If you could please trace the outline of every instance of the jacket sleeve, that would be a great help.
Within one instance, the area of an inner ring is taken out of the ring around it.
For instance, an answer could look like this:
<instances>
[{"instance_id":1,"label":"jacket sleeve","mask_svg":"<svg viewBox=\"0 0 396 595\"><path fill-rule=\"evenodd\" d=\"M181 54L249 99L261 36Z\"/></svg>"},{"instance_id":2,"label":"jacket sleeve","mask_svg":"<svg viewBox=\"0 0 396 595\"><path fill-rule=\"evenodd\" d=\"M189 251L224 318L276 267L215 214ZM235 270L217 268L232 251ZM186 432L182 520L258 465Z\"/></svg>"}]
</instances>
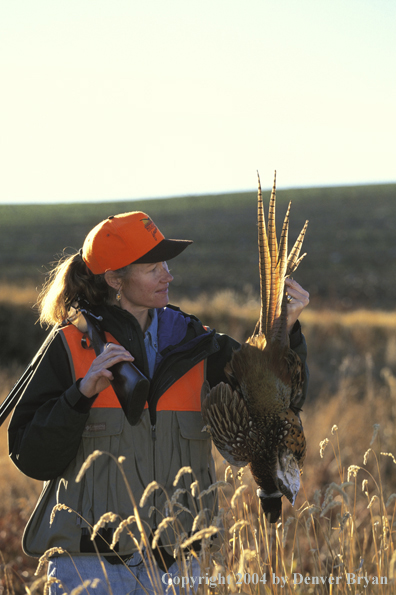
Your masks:
<instances>
[{"instance_id":1,"label":"jacket sleeve","mask_svg":"<svg viewBox=\"0 0 396 595\"><path fill-rule=\"evenodd\" d=\"M228 382L226 375L225 377L224 369L226 365L231 359L233 351L238 349L240 347L240 343L226 335L217 333L216 338L219 348L216 352L209 357L207 363L207 379L211 388L222 382Z\"/></svg>"},{"instance_id":2,"label":"jacket sleeve","mask_svg":"<svg viewBox=\"0 0 396 595\"><path fill-rule=\"evenodd\" d=\"M294 326L290 335L290 346L293 351L299 356L302 363L304 367L304 379L303 392L302 396L299 401L294 403L293 407L301 410L306 398L307 394L308 387L309 381L309 370L307 364L307 346L305 338L302 332L300 323L297 321Z\"/></svg>"},{"instance_id":3,"label":"jacket sleeve","mask_svg":"<svg viewBox=\"0 0 396 595\"><path fill-rule=\"evenodd\" d=\"M59 333L51 343L28 384L17 405L10 422L8 432L10 457L18 468L26 475L39 480L48 480L59 476L76 455L93 400L85 398L78 389L79 381L73 383L67 355Z\"/></svg>"},{"instance_id":4,"label":"jacket sleeve","mask_svg":"<svg viewBox=\"0 0 396 595\"><path fill-rule=\"evenodd\" d=\"M218 334L216 336L220 349L208 358L207 379L212 388L221 382L228 382L224 372L224 368L227 363L231 359L233 351L240 347L240 343L226 335ZM307 347L304 335L302 334L300 322L297 321L294 326L290 335L290 348L295 351L300 358L304 367L304 381L303 394L299 402L295 403L296 409L301 409L306 397L307 393L309 378L309 371L306 363L307 355Z\"/></svg>"}]
</instances>

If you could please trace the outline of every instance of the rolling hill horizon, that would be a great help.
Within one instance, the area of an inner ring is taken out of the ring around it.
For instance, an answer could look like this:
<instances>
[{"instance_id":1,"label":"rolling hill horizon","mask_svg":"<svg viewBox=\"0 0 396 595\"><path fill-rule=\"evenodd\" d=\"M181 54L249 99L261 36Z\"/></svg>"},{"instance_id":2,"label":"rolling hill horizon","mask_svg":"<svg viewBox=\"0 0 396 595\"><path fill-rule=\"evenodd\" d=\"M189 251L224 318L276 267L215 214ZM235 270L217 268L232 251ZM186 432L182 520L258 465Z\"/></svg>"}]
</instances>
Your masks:
<instances>
[{"instance_id":1,"label":"rolling hill horizon","mask_svg":"<svg viewBox=\"0 0 396 595\"><path fill-rule=\"evenodd\" d=\"M143 210L150 215L166 237L192 239L194 244L169 265L175 278L172 285L175 294L193 297L202 293L213 294L225 289L231 289L241 295L257 294L258 288L256 213L257 192L236 193L110 202L37 205L0 205L0 282L21 285L28 283L41 285L50 266L63 252L70 253L80 248L88 231L107 216L132 210ZM294 276L310 293L312 306L330 306L342 310L356 308L394 309L394 280L396 273L396 245L393 228L396 217L396 184L373 185L287 189L277 189L277 224L279 233L288 201L292 202L290 218L289 247L293 244L306 219L310 221L302 251L308 253ZM263 190L264 207L267 211L270 190Z\"/></svg>"}]
</instances>

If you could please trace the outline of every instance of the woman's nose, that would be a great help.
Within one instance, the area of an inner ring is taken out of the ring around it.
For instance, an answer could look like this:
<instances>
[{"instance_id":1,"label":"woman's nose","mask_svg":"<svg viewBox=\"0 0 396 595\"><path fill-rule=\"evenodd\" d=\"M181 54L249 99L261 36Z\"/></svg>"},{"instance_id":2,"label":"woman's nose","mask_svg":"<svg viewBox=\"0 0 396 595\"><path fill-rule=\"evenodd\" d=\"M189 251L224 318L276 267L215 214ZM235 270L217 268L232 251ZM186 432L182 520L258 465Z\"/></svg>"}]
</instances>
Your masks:
<instances>
[{"instance_id":1,"label":"woman's nose","mask_svg":"<svg viewBox=\"0 0 396 595\"><path fill-rule=\"evenodd\" d=\"M170 283L174 278L169 271L167 264L168 263L164 263L163 266L163 276L167 283Z\"/></svg>"}]
</instances>

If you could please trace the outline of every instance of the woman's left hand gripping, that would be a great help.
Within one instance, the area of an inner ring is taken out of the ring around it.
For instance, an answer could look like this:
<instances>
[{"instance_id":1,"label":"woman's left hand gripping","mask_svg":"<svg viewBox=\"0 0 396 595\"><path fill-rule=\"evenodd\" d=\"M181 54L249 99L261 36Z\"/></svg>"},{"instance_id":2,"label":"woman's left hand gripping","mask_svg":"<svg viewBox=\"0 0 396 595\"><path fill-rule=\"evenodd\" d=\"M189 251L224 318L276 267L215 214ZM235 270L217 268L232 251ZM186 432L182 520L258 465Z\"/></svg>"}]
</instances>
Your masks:
<instances>
[{"instance_id":1,"label":"woman's left hand gripping","mask_svg":"<svg viewBox=\"0 0 396 595\"><path fill-rule=\"evenodd\" d=\"M288 296L287 313L287 317L288 321L287 324L288 332L290 333L293 327L299 316L303 310L309 303L309 293L305 290L294 280L289 278L285 280L286 289Z\"/></svg>"}]
</instances>

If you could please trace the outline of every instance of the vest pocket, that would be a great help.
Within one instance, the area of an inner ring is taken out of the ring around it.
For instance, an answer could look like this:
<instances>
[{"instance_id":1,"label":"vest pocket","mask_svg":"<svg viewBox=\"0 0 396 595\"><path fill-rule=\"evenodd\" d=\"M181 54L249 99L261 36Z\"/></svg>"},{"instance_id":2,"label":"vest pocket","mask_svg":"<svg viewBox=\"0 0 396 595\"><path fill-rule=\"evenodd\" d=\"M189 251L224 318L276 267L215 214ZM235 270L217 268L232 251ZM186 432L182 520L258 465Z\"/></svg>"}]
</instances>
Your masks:
<instances>
[{"instance_id":1,"label":"vest pocket","mask_svg":"<svg viewBox=\"0 0 396 595\"><path fill-rule=\"evenodd\" d=\"M204 423L200 412L176 412L180 433L181 461L183 466L191 466L197 478L200 490L207 489L213 480L210 470L210 466L212 458L211 453L211 436L207 431L203 431Z\"/></svg>"},{"instance_id":2,"label":"vest pocket","mask_svg":"<svg viewBox=\"0 0 396 595\"><path fill-rule=\"evenodd\" d=\"M204 422L200 411L185 411L183 412L176 412L178 422L181 436L185 439L190 440L209 440L211 436L207 430L203 431L204 426Z\"/></svg>"},{"instance_id":3,"label":"vest pocket","mask_svg":"<svg viewBox=\"0 0 396 595\"><path fill-rule=\"evenodd\" d=\"M195 494L195 503L196 511L203 509L207 509L208 513L208 522L216 512L217 508L215 492L211 492L200 499L196 496L204 490L207 490L211 484L215 482L215 477L212 471L213 463L211 451L212 443L210 434L206 431L202 431L204 424L201 412L176 412L180 435L179 439L180 443L181 459L182 466L190 466L193 470L196 479L198 483L198 489ZM179 481L178 487L185 488L189 493L194 478L189 474L184 474ZM191 519L184 519L180 514L180 522L185 521L184 529L188 531L191 529ZM191 498L184 503L189 509L191 506Z\"/></svg>"}]
</instances>

